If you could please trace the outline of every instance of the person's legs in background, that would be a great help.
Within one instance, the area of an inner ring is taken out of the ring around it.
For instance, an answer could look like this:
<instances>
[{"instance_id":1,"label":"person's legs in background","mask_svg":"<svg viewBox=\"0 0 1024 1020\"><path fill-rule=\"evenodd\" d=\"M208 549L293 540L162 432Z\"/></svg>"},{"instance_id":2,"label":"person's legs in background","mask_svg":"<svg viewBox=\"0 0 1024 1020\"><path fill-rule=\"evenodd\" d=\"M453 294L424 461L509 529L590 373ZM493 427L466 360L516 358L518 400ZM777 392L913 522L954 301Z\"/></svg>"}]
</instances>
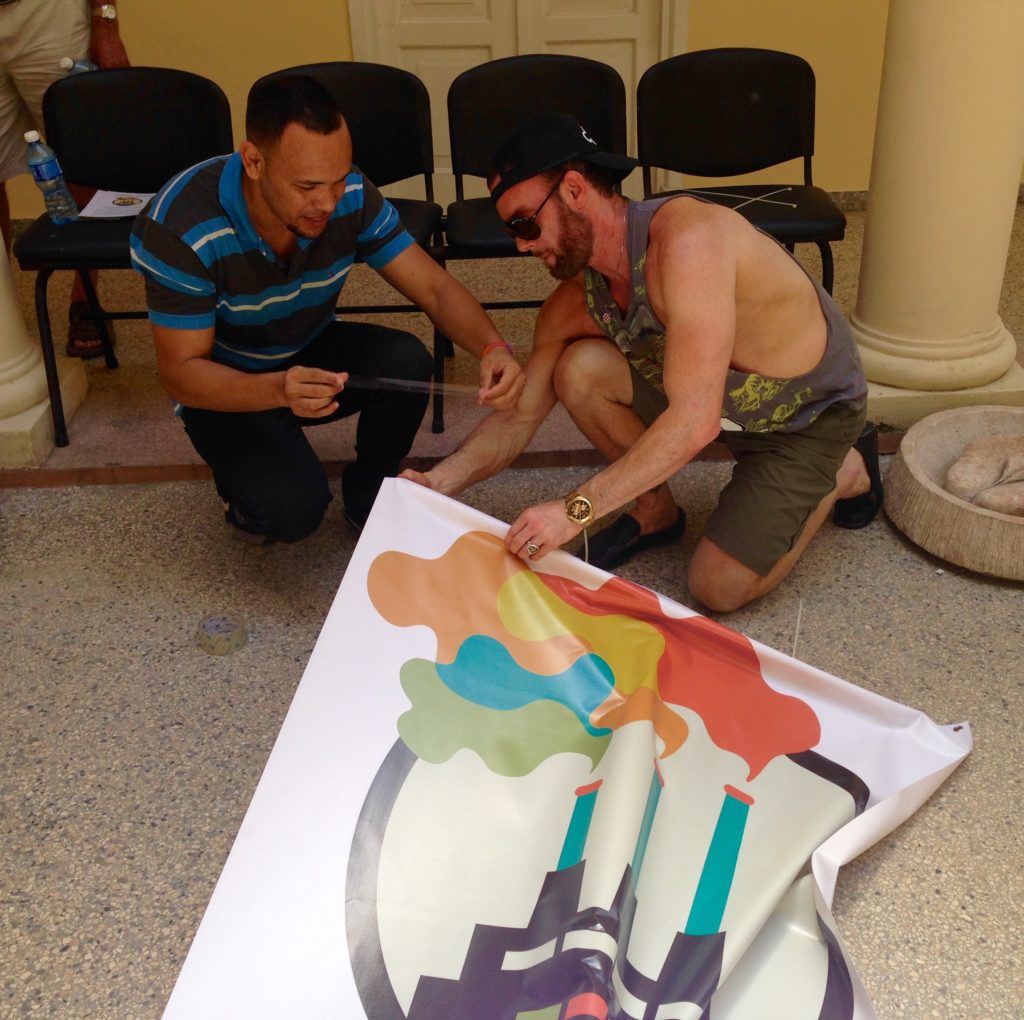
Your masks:
<instances>
[{"instance_id":1,"label":"person's legs in background","mask_svg":"<svg viewBox=\"0 0 1024 1020\"><path fill-rule=\"evenodd\" d=\"M42 99L48 85L66 73L60 67L61 58L83 59L88 56L90 33L90 8L88 4L61 0L36 0L0 7L0 226L8 252L12 243L9 201L3 182L18 174L27 172L23 132L35 127L43 134ZM68 355L88 358L103 356L99 325L88 317L88 305L82 281L75 276L69 309ZM91 194L89 190L71 188L80 205Z\"/></svg>"}]
</instances>

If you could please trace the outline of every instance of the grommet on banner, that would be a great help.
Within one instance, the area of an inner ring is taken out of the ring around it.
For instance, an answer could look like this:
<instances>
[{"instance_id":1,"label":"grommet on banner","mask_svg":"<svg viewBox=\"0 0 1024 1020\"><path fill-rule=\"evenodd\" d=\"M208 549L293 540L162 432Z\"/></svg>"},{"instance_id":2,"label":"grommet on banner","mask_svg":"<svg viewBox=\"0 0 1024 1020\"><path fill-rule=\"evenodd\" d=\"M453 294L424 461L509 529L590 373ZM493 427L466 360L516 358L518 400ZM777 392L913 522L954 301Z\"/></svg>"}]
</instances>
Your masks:
<instances>
[{"instance_id":1,"label":"grommet on banner","mask_svg":"<svg viewBox=\"0 0 1024 1020\"><path fill-rule=\"evenodd\" d=\"M201 620L198 627L196 641L199 648L211 655L224 655L232 653L245 645L247 640L247 634L244 621L240 615L229 612L209 615Z\"/></svg>"}]
</instances>

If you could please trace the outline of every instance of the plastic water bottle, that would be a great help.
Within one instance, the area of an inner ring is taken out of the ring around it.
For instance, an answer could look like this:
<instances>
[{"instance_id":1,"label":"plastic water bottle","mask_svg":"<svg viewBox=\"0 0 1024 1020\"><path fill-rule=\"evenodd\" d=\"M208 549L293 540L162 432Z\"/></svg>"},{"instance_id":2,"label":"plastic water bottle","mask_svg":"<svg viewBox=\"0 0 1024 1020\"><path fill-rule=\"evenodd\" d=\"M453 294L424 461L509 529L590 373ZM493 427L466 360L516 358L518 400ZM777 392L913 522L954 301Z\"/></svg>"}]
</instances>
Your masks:
<instances>
[{"instance_id":1,"label":"plastic water bottle","mask_svg":"<svg viewBox=\"0 0 1024 1020\"><path fill-rule=\"evenodd\" d=\"M69 57L65 57L60 60L60 67L69 74L73 74L98 70L98 65L86 60L74 60Z\"/></svg>"},{"instance_id":2,"label":"plastic water bottle","mask_svg":"<svg viewBox=\"0 0 1024 1020\"><path fill-rule=\"evenodd\" d=\"M40 140L39 131L32 130L24 133L24 138L28 145L27 159L28 167L35 181L42 192L50 219L54 224L61 225L76 221L79 216L78 207L66 184L60 165L54 152Z\"/></svg>"}]
</instances>

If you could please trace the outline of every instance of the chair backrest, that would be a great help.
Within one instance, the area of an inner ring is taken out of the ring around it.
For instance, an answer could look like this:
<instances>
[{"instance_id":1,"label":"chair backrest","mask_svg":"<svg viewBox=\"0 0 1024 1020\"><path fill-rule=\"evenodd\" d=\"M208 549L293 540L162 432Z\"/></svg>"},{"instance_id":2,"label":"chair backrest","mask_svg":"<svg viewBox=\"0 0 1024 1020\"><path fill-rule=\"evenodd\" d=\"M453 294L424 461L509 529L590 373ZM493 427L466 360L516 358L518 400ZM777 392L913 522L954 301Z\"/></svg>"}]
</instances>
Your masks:
<instances>
[{"instance_id":1,"label":"chair backrest","mask_svg":"<svg viewBox=\"0 0 1024 1020\"><path fill-rule=\"evenodd\" d=\"M433 200L433 180L434 161L429 97L426 87L417 76L403 69L375 63L338 61L296 66L265 76L270 79L289 74L305 74L318 80L336 97L341 107L353 141L353 161L374 184L382 186L420 175L424 176L427 199Z\"/></svg>"},{"instance_id":2,"label":"chair backrest","mask_svg":"<svg viewBox=\"0 0 1024 1020\"><path fill-rule=\"evenodd\" d=\"M107 190L155 192L178 172L211 157L231 152L233 148L229 102L219 86L200 75L172 68L136 67L85 72L59 79L48 88L42 101L46 139L58 156L67 179L78 184Z\"/></svg>"},{"instance_id":3,"label":"chair backrest","mask_svg":"<svg viewBox=\"0 0 1024 1020\"><path fill-rule=\"evenodd\" d=\"M696 51L672 57L651 66L641 78L637 88L638 153L641 164L706 177L742 175L803 156L805 183L811 184L810 165L814 149L815 79L812 67L801 57L777 51L746 48L725 48Z\"/></svg>"},{"instance_id":4,"label":"chair backrest","mask_svg":"<svg viewBox=\"0 0 1024 1020\"><path fill-rule=\"evenodd\" d=\"M574 114L603 150L626 154L626 97L624 81L613 67L591 59L571 55L529 54L499 59L468 69L453 80L447 95L452 162L458 196L462 198L462 175L488 177L492 171L491 156L525 117L549 112Z\"/></svg>"}]
</instances>

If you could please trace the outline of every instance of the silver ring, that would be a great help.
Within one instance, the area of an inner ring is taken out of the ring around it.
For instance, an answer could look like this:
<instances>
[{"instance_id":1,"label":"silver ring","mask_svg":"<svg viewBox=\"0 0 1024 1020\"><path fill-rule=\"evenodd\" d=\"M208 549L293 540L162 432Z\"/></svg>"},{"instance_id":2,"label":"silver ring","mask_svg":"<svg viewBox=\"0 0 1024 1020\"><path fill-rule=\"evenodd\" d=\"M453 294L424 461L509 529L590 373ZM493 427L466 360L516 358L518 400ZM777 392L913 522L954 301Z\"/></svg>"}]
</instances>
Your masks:
<instances>
[{"instance_id":1,"label":"silver ring","mask_svg":"<svg viewBox=\"0 0 1024 1020\"><path fill-rule=\"evenodd\" d=\"M528 554L532 555L536 554L539 550L539 546L532 542L528 542L526 547Z\"/></svg>"}]
</instances>

